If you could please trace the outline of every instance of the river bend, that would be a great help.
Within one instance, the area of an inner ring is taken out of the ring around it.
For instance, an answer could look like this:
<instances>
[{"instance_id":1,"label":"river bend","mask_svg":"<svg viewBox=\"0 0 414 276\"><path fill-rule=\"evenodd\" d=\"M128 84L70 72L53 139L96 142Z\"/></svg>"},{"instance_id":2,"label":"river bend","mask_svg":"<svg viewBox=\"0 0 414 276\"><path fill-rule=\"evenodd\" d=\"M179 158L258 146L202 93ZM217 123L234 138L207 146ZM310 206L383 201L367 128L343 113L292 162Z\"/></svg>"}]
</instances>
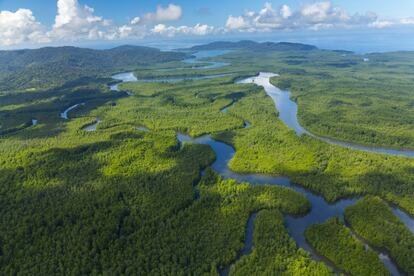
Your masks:
<instances>
[{"instance_id":1,"label":"river bend","mask_svg":"<svg viewBox=\"0 0 414 276\"><path fill-rule=\"evenodd\" d=\"M270 78L278 76L278 74L261 72L258 76L245 79L237 82L242 84L253 83L263 87L266 92L272 99L279 114L280 120L284 122L287 126L295 131L298 136L306 134L331 144L363 151L393 155L398 155L406 157L414 157L414 151L410 150L399 150L377 147L365 146L341 141L317 135L310 132L301 126L297 118L298 108L297 103L290 99L291 93L280 89L270 83Z\"/></svg>"},{"instance_id":2,"label":"river bend","mask_svg":"<svg viewBox=\"0 0 414 276\"><path fill-rule=\"evenodd\" d=\"M336 217L343 219L346 208L356 203L359 198L342 199L332 204L328 203L323 197L313 193L305 188L291 182L289 178L285 177L273 176L258 174L240 174L232 171L228 166L235 153L234 148L222 142L214 140L211 136L207 135L196 138L192 138L185 134L178 133L177 138L181 144L187 142L208 145L212 148L216 156L216 161L210 166L225 179L233 179L239 182L249 183L253 185L275 185L290 188L303 195L310 201L312 208L310 212L303 217L299 217L286 216L286 226L291 236L296 242L298 246L309 252L314 260L319 261L323 261L332 267L330 262L313 250L313 249L307 242L304 235L304 231L312 224L323 223L329 218ZM263 86L267 94L272 98L279 113L279 117L284 123L295 131L299 135L306 134L332 144L348 147L356 149L379 153L412 157L414 156L414 152L410 151L402 151L380 148L375 148L357 145L338 141L318 136L311 133L302 127L297 120L297 104L290 99L290 93L279 89L270 83L270 78L278 75L271 73L261 73L257 76L245 79L236 83L254 83L258 85ZM250 215L246 228L246 244L239 256L248 254L252 251L253 245L252 239L255 217L256 213ZM152 80L138 80L133 73L123 73L112 76L115 79L122 82L147 81L166 81L170 80L177 81L185 80L188 78L163 78ZM400 218L410 230L414 234L414 219L396 206L392 207L394 214ZM392 275L400 275L396 266L385 252L378 252L379 258L385 265ZM221 271L221 275L227 275L230 270L230 265ZM112 90L119 91L118 84L110 86ZM232 107L234 103L229 106L222 109L222 112L226 113L228 109ZM223 75L210 75L203 78L211 78ZM224 66L228 64L213 64L216 66ZM251 123L245 122L245 127L249 127ZM200 77L190 78L193 79L200 79Z\"/></svg>"}]
</instances>

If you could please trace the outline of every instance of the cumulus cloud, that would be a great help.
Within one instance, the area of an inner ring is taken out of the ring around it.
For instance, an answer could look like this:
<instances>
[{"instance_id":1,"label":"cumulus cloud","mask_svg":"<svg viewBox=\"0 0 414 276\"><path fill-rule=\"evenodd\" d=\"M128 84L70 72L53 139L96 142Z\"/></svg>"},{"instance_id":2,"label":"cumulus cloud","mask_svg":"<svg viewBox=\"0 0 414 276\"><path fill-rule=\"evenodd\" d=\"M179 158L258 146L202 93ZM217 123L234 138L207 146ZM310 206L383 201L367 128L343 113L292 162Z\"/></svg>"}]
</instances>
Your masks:
<instances>
[{"instance_id":1,"label":"cumulus cloud","mask_svg":"<svg viewBox=\"0 0 414 276\"><path fill-rule=\"evenodd\" d=\"M394 22L389 21L385 20L377 20L369 24L369 27L374 28L381 29L389 27L394 25Z\"/></svg>"},{"instance_id":2,"label":"cumulus cloud","mask_svg":"<svg viewBox=\"0 0 414 276\"><path fill-rule=\"evenodd\" d=\"M160 5L159 6L158 5L155 13L149 13L144 16L145 20L151 22L157 22L174 21L180 19L182 15L182 9L179 5L170 4L165 8Z\"/></svg>"},{"instance_id":3,"label":"cumulus cloud","mask_svg":"<svg viewBox=\"0 0 414 276\"><path fill-rule=\"evenodd\" d=\"M86 5L84 6L80 5L77 0L58 0L57 3L58 10L52 30L47 35L55 39L70 40L91 39L91 40L116 38L116 35L111 27L111 22L108 20L94 14L94 9Z\"/></svg>"},{"instance_id":4,"label":"cumulus cloud","mask_svg":"<svg viewBox=\"0 0 414 276\"><path fill-rule=\"evenodd\" d=\"M19 9L15 12L7 11L0 11L0 45L9 46L17 44L25 43L29 43L48 42L49 40L44 33L44 28L36 19L33 14L31 10L25 9Z\"/></svg>"},{"instance_id":5,"label":"cumulus cloud","mask_svg":"<svg viewBox=\"0 0 414 276\"><path fill-rule=\"evenodd\" d=\"M170 4L165 7L159 5L154 13L148 13L140 17L135 17L126 25L119 28L118 33L121 38L127 37L152 36L152 35L159 36L173 37L179 35L191 35L200 36L210 34L216 31L214 27L204 24L197 24L193 26L168 26L162 23L163 22L180 20L182 13L182 7L172 4Z\"/></svg>"},{"instance_id":6,"label":"cumulus cloud","mask_svg":"<svg viewBox=\"0 0 414 276\"><path fill-rule=\"evenodd\" d=\"M135 38L144 38L147 34L147 27L145 26L133 24L127 24L129 25L124 25L119 27L114 31L112 31L108 34L112 34L114 36L112 40L114 39Z\"/></svg>"},{"instance_id":7,"label":"cumulus cloud","mask_svg":"<svg viewBox=\"0 0 414 276\"><path fill-rule=\"evenodd\" d=\"M106 40L122 39L127 38L141 38L152 33L150 30L154 25L161 22L172 21L180 19L182 15L182 9L179 5L170 4L165 7L159 5L154 13L148 13L140 17L135 17L127 24L119 26L115 26L111 21L95 14L95 10L87 5L82 5L76 0L57 0L57 12L53 26L48 30L37 21L31 10L25 9L20 9L15 12L3 11L0 12L0 45L6 46L24 43L34 43L56 41ZM166 27L167 31L159 32L169 36L181 33L185 33L198 35L211 31L208 26L199 24L193 27L182 26L180 27Z\"/></svg>"},{"instance_id":8,"label":"cumulus cloud","mask_svg":"<svg viewBox=\"0 0 414 276\"><path fill-rule=\"evenodd\" d=\"M259 32L280 30L313 29L365 27L382 29L397 26L414 25L414 18L391 19L387 20L381 19L375 13L351 14L344 9L334 5L329 1L314 2L310 4L305 4L295 10L286 4L276 8L270 3L266 3L260 11L247 11L241 15L229 15L224 26L215 27L200 23L193 26L170 26L164 23L179 20L184 13L180 6L173 4L162 6L157 6L154 12L141 15L135 17L124 25L116 25L110 20L96 14L93 8L86 5L82 5L76 0L57 0L57 14L53 25L47 28L37 21L31 10L25 9L19 9L15 12L9 11L0 11L0 46L7 46L28 43L39 43L88 40L107 40L141 38L149 36L165 36L170 37L182 35L193 35L198 36L221 33L234 32Z\"/></svg>"},{"instance_id":9,"label":"cumulus cloud","mask_svg":"<svg viewBox=\"0 0 414 276\"><path fill-rule=\"evenodd\" d=\"M206 25L198 24L194 26L181 26L177 27L171 26L167 26L163 24L158 24L151 29L151 33L159 35L165 35L163 36L173 37L177 35L195 35L200 36L210 34L214 32L215 31L214 27Z\"/></svg>"},{"instance_id":10,"label":"cumulus cloud","mask_svg":"<svg viewBox=\"0 0 414 276\"><path fill-rule=\"evenodd\" d=\"M143 20L139 17L136 17L134 18L130 21L131 26L132 25L137 25L141 23L142 21Z\"/></svg>"},{"instance_id":11,"label":"cumulus cloud","mask_svg":"<svg viewBox=\"0 0 414 276\"><path fill-rule=\"evenodd\" d=\"M169 6L163 7L159 5L154 13L148 13L140 17L138 16L133 18L129 23L118 28L116 32L116 36L120 38L142 38L148 35L155 34L169 36L173 36L178 33L190 32L191 27L184 26L178 27L168 27L160 22L173 21L180 19L182 15L182 7L172 4L167 5Z\"/></svg>"},{"instance_id":12,"label":"cumulus cloud","mask_svg":"<svg viewBox=\"0 0 414 276\"><path fill-rule=\"evenodd\" d=\"M248 11L244 14L240 16L229 16L227 20L226 27L228 31L264 31L280 30L299 29L318 29L338 27L370 26L374 26L378 19L377 15L373 13L357 14L350 14L345 10L339 7L334 6L330 1L323 1L302 5L298 10L294 11L287 5L283 5L279 8L274 8L271 3L266 3L263 9L257 12L253 11Z\"/></svg>"},{"instance_id":13,"label":"cumulus cloud","mask_svg":"<svg viewBox=\"0 0 414 276\"><path fill-rule=\"evenodd\" d=\"M282 5L281 9L280 10L280 15L285 19L289 18L293 14L290 7L286 5Z\"/></svg>"},{"instance_id":14,"label":"cumulus cloud","mask_svg":"<svg viewBox=\"0 0 414 276\"><path fill-rule=\"evenodd\" d=\"M245 20L243 16L239 16L235 17L231 15L227 18L226 27L227 28L230 30L242 29L246 29L248 27L248 23Z\"/></svg>"},{"instance_id":15,"label":"cumulus cloud","mask_svg":"<svg viewBox=\"0 0 414 276\"><path fill-rule=\"evenodd\" d=\"M144 38L148 33L148 29L160 22L179 20L182 15L182 9L179 5L170 4L165 7L161 6L157 6L155 13L148 13L141 17L139 16L135 17L127 24L119 26L114 26L111 21L95 14L94 9L86 5L79 4L78 0L57 0L57 14L55 18L55 22L51 30L47 33L47 37L53 40L68 40L72 41L87 40L110 40L130 38ZM173 33L185 32L186 31L196 33L197 28L193 30L189 27L179 27L179 31L169 31L168 34Z\"/></svg>"},{"instance_id":16,"label":"cumulus cloud","mask_svg":"<svg viewBox=\"0 0 414 276\"><path fill-rule=\"evenodd\" d=\"M414 18L410 17L412 18L404 18L396 20L377 20L371 23L370 24L369 26L373 28L381 29L396 26L401 26L414 25Z\"/></svg>"}]
</instances>

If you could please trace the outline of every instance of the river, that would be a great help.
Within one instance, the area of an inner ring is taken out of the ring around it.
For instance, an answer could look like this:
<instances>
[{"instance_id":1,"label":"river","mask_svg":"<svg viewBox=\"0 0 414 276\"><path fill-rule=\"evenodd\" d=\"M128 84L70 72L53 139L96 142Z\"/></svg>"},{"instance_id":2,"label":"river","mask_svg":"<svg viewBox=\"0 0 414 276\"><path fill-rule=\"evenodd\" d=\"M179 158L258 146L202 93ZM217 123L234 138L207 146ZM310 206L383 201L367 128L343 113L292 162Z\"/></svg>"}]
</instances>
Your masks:
<instances>
[{"instance_id":1,"label":"river","mask_svg":"<svg viewBox=\"0 0 414 276\"><path fill-rule=\"evenodd\" d=\"M69 112L77 108L82 105L85 105L85 103L78 103L80 104L76 104L69 107L60 114L60 117L63 119L68 120L69 118L68 116Z\"/></svg>"},{"instance_id":2,"label":"river","mask_svg":"<svg viewBox=\"0 0 414 276\"><path fill-rule=\"evenodd\" d=\"M249 183L253 185L275 185L290 188L302 194L310 201L312 208L309 213L302 217L298 217L286 216L286 226L291 236L300 247L309 252L314 260L319 261L323 261L336 270L331 263L317 253L313 249L307 242L304 235L305 230L312 224L321 223L332 217L339 217L343 219L344 213L346 208L356 203L359 198L346 199L340 200L333 204L328 203L322 196L317 195L302 187L291 182L289 178L271 176L259 174L239 174L231 170L228 166L229 161L233 158L235 151L231 146L213 139L208 135L196 138L192 138L184 134L177 134L177 138L181 143L190 142L200 144L209 145L215 153L216 159L211 167L225 179L233 179L239 182ZM381 260L388 269L394 275L400 275L397 268L384 251L377 253L382 256ZM251 241L253 234L247 230L246 235L246 243L252 245ZM413 219L407 215L405 223L407 226L414 223ZM249 218L247 225L247 229L253 229L252 223L255 221ZM227 275L230 269L229 266L222 271L221 275ZM405 213L394 206L394 212L398 212ZM252 251L244 248L242 253ZM410 229L413 231L414 227Z\"/></svg>"},{"instance_id":3,"label":"river","mask_svg":"<svg viewBox=\"0 0 414 276\"><path fill-rule=\"evenodd\" d=\"M89 132L93 132L97 130L97 126L102 122L101 120L97 119L95 123L88 125L83 128L83 130Z\"/></svg>"},{"instance_id":4,"label":"river","mask_svg":"<svg viewBox=\"0 0 414 276\"><path fill-rule=\"evenodd\" d=\"M302 187L291 182L289 178L285 177L280 177L258 174L239 174L233 171L228 167L229 161L233 158L235 151L233 147L222 142L217 141L208 135L192 138L185 134L178 133L177 138L181 144L187 142L208 145L212 148L217 158L211 167L225 179L233 179L239 182L249 183L253 185L275 185L290 188L303 195L310 201L312 208L308 214L302 217L298 217L286 216L286 226L291 236L296 242L298 246L309 252L314 260L323 261L328 265L338 272L338 270L330 262L313 250L304 237L304 232L310 225L325 222L328 218L337 217L343 219L346 208L355 204L359 198L342 199L332 204L328 203L324 198ZM386 154L394 154L411 157L414 157L414 152L408 151L402 151L380 148L372 148L338 141L318 136L309 132L300 125L297 119L297 106L295 102L290 99L290 93L279 89L270 83L270 78L278 75L271 73L260 73L258 76L244 79L237 83L253 83L263 86L267 94L272 98L279 113L280 119L288 126L294 130L299 135L307 134L329 143L361 150ZM253 246L253 232L256 213L252 213L249 218L246 227L246 244L239 256L251 254ZM175 81L186 80L188 78L163 78L155 80L137 80L133 73L124 73L113 76L114 79L124 82L139 81L166 81L171 80ZM393 211L405 224L414 234L414 219L400 209L394 206ZM392 275L400 275L396 266L385 252L378 252L379 258L385 265ZM227 275L230 270L230 265L221 271L221 275ZM234 101L232 104L220 110L225 113L236 103ZM111 86L112 90L119 91L118 85ZM245 122L245 127L251 126L250 122ZM209 77L217 77L222 75L212 75ZM223 63L221 66L228 65Z\"/></svg>"},{"instance_id":5,"label":"river","mask_svg":"<svg viewBox=\"0 0 414 276\"><path fill-rule=\"evenodd\" d=\"M183 61L183 63L197 65L207 63L203 66L185 67L164 69L160 69L157 71L170 71L190 69L192 70L213 69L230 65L227 63L211 61L203 61L204 59L226 54L231 51L225 50L215 50L213 51L202 51L194 53L192 57ZM217 74L197 76L189 76L169 77L157 78L139 79L135 76L134 72L126 72L124 73L120 73L112 76L113 79L122 82L177 82L185 80L199 80L215 78L225 76L229 74ZM110 85L110 90L115 91L119 91L119 83Z\"/></svg>"},{"instance_id":6,"label":"river","mask_svg":"<svg viewBox=\"0 0 414 276\"><path fill-rule=\"evenodd\" d=\"M414 151L410 150L399 150L377 147L370 147L341 141L316 135L308 131L303 127L300 124L297 118L298 108L297 103L290 99L291 94L290 92L281 90L270 83L270 78L278 76L278 74L261 72L258 76L245 79L237 82L242 84L253 83L262 86L266 92L272 99L279 114L279 118L289 127L295 131L297 135L301 135L306 134L331 144L337 145L358 150L393 155L398 155L406 157L414 157Z\"/></svg>"}]
</instances>

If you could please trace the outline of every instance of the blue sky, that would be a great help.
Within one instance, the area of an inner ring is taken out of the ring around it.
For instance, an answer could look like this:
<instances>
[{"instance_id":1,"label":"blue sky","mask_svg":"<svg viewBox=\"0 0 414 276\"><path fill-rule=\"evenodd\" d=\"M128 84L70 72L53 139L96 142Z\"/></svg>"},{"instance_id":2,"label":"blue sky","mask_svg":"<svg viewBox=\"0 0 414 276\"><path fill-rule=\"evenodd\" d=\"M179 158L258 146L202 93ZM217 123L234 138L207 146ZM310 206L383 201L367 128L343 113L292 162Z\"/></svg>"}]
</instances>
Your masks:
<instances>
[{"instance_id":1,"label":"blue sky","mask_svg":"<svg viewBox=\"0 0 414 276\"><path fill-rule=\"evenodd\" d=\"M305 3L310 3L315 1L298 0L276 1L244 0L211 0L207 1L191 0L182 0L170 1L162 0L158 1L146 0L80 0L79 2L94 8L99 15L112 19L120 24L137 15L153 11L158 4L165 5L172 3L183 6L184 14L182 20L182 24L195 24L202 20L206 23L213 25L223 24L226 20L228 15L242 14L246 9L253 10L259 10L268 1L276 6L287 4L293 7L297 7ZM385 18L409 17L414 15L414 1L410 0L339 0L331 2L344 8L353 13L370 11L375 12ZM0 0L0 10L16 10L20 8L27 8L32 10L38 20L46 24L53 24L57 9L56 4L56 0Z\"/></svg>"},{"instance_id":2,"label":"blue sky","mask_svg":"<svg viewBox=\"0 0 414 276\"><path fill-rule=\"evenodd\" d=\"M358 30L379 30L386 32L396 28L414 29L414 0L366 0L362 1L338 0L289 0L266 1L254 0L211 0L207 1L189 0L160 1L146 0L37 0L0 0L0 47L22 47L27 45L72 44L87 42L103 42L157 40L176 38L182 39L194 37L201 38L234 36L241 37L260 35L265 36L276 34L312 32L316 35L323 32Z\"/></svg>"}]
</instances>

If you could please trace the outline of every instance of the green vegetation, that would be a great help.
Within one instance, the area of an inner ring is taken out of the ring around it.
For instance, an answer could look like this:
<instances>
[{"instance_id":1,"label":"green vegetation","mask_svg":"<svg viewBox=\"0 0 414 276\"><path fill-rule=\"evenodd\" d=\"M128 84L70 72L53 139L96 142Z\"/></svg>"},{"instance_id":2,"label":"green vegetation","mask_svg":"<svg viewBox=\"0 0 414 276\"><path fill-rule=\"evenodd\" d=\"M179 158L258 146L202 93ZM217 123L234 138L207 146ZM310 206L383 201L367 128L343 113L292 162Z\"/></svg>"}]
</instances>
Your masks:
<instances>
[{"instance_id":1,"label":"green vegetation","mask_svg":"<svg viewBox=\"0 0 414 276\"><path fill-rule=\"evenodd\" d=\"M64 120L60 118L60 114L69 107L81 103L86 104L76 109L78 115L88 116L90 111L98 106L107 105L115 105L115 101L120 98L126 96L122 93L116 93L110 92L105 83L106 79L96 79L84 84L80 83L58 88L48 91L20 93L10 93L0 97L0 135L17 135L22 134L21 130L25 128L31 127L31 120L36 118L43 129L45 130L42 135L47 136L56 132L62 131L61 125ZM71 118L75 112L73 111L69 115Z\"/></svg>"},{"instance_id":2,"label":"green vegetation","mask_svg":"<svg viewBox=\"0 0 414 276\"><path fill-rule=\"evenodd\" d=\"M353 56L341 57L337 54L322 53L314 54L295 59L300 65L292 66L291 72L281 72L281 77L272 79L273 84L292 91L293 97L298 103L300 123L307 129L316 134L347 141L351 141L363 144L400 148L409 148L414 149L414 133L411 128L414 123L413 101L414 97L412 79L413 69L411 65L414 59L414 53L400 53L379 55L370 55L370 62L362 62ZM324 64L314 61L317 57L324 60ZM334 61L337 65L333 66Z\"/></svg>"},{"instance_id":3,"label":"green vegetation","mask_svg":"<svg viewBox=\"0 0 414 276\"><path fill-rule=\"evenodd\" d=\"M223 180L208 172L200 185L201 200L194 201L193 183L197 182L200 168L204 167L213 160L213 155L207 146L186 144L183 149L179 150L174 132L167 131L143 133L138 131L113 128L91 133L85 133L77 129L83 124L81 119L76 119L67 124L69 129L55 138L33 139L30 148L22 140L2 141L1 170L0 179L2 196L0 202L2 219L0 224L1 250L0 262L1 274L103 274L187 274L216 273L216 268L232 262L243 244L245 222L251 212L261 209L277 209L284 213L297 215L306 213L310 206L304 197L288 189L271 186L253 186Z\"/></svg>"},{"instance_id":4,"label":"green vegetation","mask_svg":"<svg viewBox=\"0 0 414 276\"><path fill-rule=\"evenodd\" d=\"M350 52L318 50L311 46L299 44L255 43L251 41L244 41L237 43L214 43L193 49L234 49L234 51L214 60L228 63L232 66L206 70L180 70L167 72L150 70L137 70L137 76L147 78L227 73L242 75L252 75L261 71L280 73L280 77L273 78L272 82L279 87L291 90L293 99L298 103L299 111L298 116L301 123L305 128L316 134L356 143L386 147L414 149L414 135L411 129L414 122L414 114L412 106L414 99L412 79L413 69L411 65L414 60L414 52L402 52L368 55L369 61L365 62L362 56L354 54Z\"/></svg>"},{"instance_id":5,"label":"green vegetation","mask_svg":"<svg viewBox=\"0 0 414 276\"><path fill-rule=\"evenodd\" d=\"M309 51L318 49L315 46L297 43L280 42L278 43L268 42L260 43L252 41L246 40L245 41L233 42L223 42L225 41L213 42L208 44L195 46L190 49L197 51L208 50L213 50L220 49L218 50L229 49L241 49L255 51L290 51L288 52L295 51Z\"/></svg>"},{"instance_id":6,"label":"green vegetation","mask_svg":"<svg viewBox=\"0 0 414 276\"><path fill-rule=\"evenodd\" d=\"M332 112L333 107L313 107L319 102L317 94L323 93L325 82L331 75L338 79L337 87L356 80L351 75L372 78L369 74L388 77L387 84L396 96L378 86L363 91L378 111L351 115L365 121L379 136L381 124L384 128L382 140L394 146L409 146L413 141L411 133L395 131L411 123L411 109L401 104L395 114L390 108L394 101L412 103L407 74L398 74L406 61L399 55L410 57L412 53L373 55L370 63L363 63L359 56L306 48L297 44L294 50L287 50L289 45L274 45L264 44L261 51L243 48L216 59L233 65L214 69L164 71L159 69L183 68L189 66L178 62L187 55L126 47L107 52L85 51L73 48L58 49L52 63L37 64L47 50L22 52L22 60L16 59L16 52L0 53L0 61L14 60L17 69L2 67L0 101L0 179L0 226L0 274L165 274L184 275L217 274L218 269L235 262L244 242L246 221L251 213L259 211L256 223L253 253L236 262L232 274L271 273L293 275L328 274L328 270L323 264L312 261L307 253L297 249L283 225L282 214L300 215L306 213L311 207L304 197L289 189L272 186L255 186L222 179L209 169L200 181L200 171L214 161L214 154L207 146L187 144L180 150L175 132L184 132L194 136L209 134L234 146L237 151L229 166L237 172L282 175L332 201L343 197L370 194L394 203L414 214L414 159L363 152L330 145L308 136L298 137L279 120L271 100L259 86L234 84L235 79L265 71L282 73L282 77L272 80L292 89L293 95L298 102L301 120L311 112ZM373 233L391 233L377 245L387 248L400 266L410 273L413 248L411 238L402 227L376 206L374 211L347 217L358 234L372 240L355 221L371 225ZM121 90L132 92L132 97L123 92L109 91L110 73L132 69L141 77L170 77L188 75L232 74L213 79L172 83L128 83L120 85ZM345 241L342 253L359 254L358 247L344 248L350 241L338 225L338 237ZM322 116L314 122L303 122L311 131L313 123L333 124L336 117ZM70 112L70 120L63 120L58 115L68 107L80 103L86 103ZM84 132L83 127L98 120L102 121L95 132ZM346 131L352 141L367 139L365 135L358 136ZM309 81L315 89L300 90L299 86ZM195 200L194 186L199 183L200 199ZM380 63L387 66L396 65L379 74ZM234 102L225 115L220 110ZM243 129L245 120L253 124L249 129ZM138 131L139 126L146 126L151 132ZM376 100L373 90L383 96L382 100ZM358 102L356 94L348 94L343 94ZM31 119L38 119L38 125L30 126ZM391 80L391 70L400 77ZM380 143L370 138L363 143ZM383 111L391 116L377 116ZM376 115L379 119L378 124L372 120ZM339 130L328 135L338 136Z\"/></svg>"},{"instance_id":7,"label":"green vegetation","mask_svg":"<svg viewBox=\"0 0 414 276\"><path fill-rule=\"evenodd\" d=\"M312 261L307 253L301 249L297 249L294 241L290 238L284 225L282 214L276 210L272 211L265 210L258 213L255 226L254 235L254 249L251 255L242 257L231 270L230 275L332 275L332 272L323 264Z\"/></svg>"},{"instance_id":8,"label":"green vegetation","mask_svg":"<svg viewBox=\"0 0 414 276\"><path fill-rule=\"evenodd\" d=\"M351 231L340 222L338 218L333 218L323 224L314 225L308 228L305 233L306 238L311 245L318 252L330 260L339 268L343 271L352 275L389 275L389 273L379 259L378 254L370 249L366 249L363 243L361 242L352 235Z\"/></svg>"},{"instance_id":9,"label":"green vegetation","mask_svg":"<svg viewBox=\"0 0 414 276\"><path fill-rule=\"evenodd\" d=\"M238 129L215 134L215 138L236 146L236 153L229 166L235 171L243 173L261 173L288 176L295 182L321 194L330 201L334 201L340 198L364 194L374 194L397 204L414 214L414 207L412 203L414 199L414 160L412 159L359 151L328 144L308 136L299 137L291 130L277 119L273 103L263 90L252 90L252 92L241 99L228 111L230 115L242 118L252 123L252 127L245 129ZM256 87L250 84L239 87Z\"/></svg>"},{"instance_id":10,"label":"green vegetation","mask_svg":"<svg viewBox=\"0 0 414 276\"><path fill-rule=\"evenodd\" d=\"M361 236L374 246L388 251L391 257L397 264L397 265L409 275L414 274L414 237L407 227L393 214L389 206L378 197L367 196L355 205L346 209L346 219L350 224L357 234Z\"/></svg>"},{"instance_id":11,"label":"green vegetation","mask_svg":"<svg viewBox=\"0 0 414 276\"><path fill-rule=\"evenodd\" d=\"M102 76L120 71L135 69L140 66L148 66L149 64L170 62L177 61L184 59L187 55L183 53L173 52L161 52L160 50L153 48L133 46L122 46L108 50L97 50L69 47L52 47L30 50L0 51L0 91L10 91L21 90L24 92L41 88L45 89L60 86L72 81L79 81L86 77L93 77Z\"/></svg>"},{"instance_id":12,"label":"green vegetation","mask_svg":"<svg viewBox=\"0 0 414 276\"><path fill-rule=\"evenodd\" d=\"M109 124L116 120L116 122L124 121L129 122L134 119L136 125L143 125L153 130L166 129L172 129L176 131L188 133L193 136L199 136L204 134L217 132L239 128L242 128L244 123L242 119L224 114L219 110L231 104L234 99L240 98L254 88L244 88L232 83L232 77L223 77L212 80L189 81L174 83L127 83L120 86L120 90L126 90L136 93L134 97L128 98L121 101L122 108L107 108L99 117Z\"/></svg>"}]
</instances>

